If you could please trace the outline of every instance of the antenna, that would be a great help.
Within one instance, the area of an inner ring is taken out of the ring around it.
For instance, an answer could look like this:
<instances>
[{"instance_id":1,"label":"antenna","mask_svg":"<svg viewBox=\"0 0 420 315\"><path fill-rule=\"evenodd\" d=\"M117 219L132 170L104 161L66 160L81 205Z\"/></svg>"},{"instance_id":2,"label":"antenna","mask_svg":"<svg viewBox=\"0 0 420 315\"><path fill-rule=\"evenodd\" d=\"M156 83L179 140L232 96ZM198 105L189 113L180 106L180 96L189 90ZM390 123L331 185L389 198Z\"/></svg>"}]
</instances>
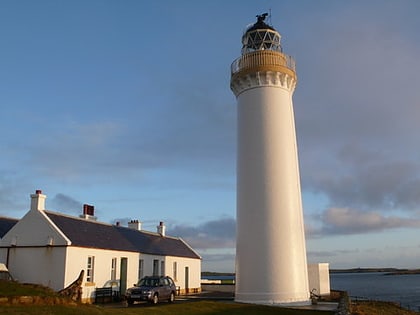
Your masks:
<instances>
[{"instance_id":1,"label":"antenna","mask_svg":"<svg viewBox=\"0 0 420 315\"><path fill-rule=\"evenodd\" d=\"M271 8L269 8L269 24L272 25L272 19Z\"/></svg>"}]
</instances>

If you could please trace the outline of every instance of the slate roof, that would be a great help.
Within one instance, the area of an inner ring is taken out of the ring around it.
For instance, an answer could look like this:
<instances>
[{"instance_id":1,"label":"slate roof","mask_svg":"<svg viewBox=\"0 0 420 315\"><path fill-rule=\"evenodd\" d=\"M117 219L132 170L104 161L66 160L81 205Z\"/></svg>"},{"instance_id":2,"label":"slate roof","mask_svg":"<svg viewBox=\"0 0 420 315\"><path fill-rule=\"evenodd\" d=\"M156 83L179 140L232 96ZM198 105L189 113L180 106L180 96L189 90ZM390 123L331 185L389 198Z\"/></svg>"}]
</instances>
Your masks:
<instances>
[{"instance_id":1,"label":"slate roof","mask_svg":"<svg viewBox=\"0 0 420 315\"><path fill-rule=\"evenodd\" d=\"M5 217L0 217L0 239L3 238L4 235L18 222L18 219L7 218Z\"/></svg>"},{"instance_id":2,"label":"slate roof","mask_svg":"<svg viewBox=\"0 0 420 315\"><path fill-rule=\"evenodd\" d=\"M141 231L119 226L111 225L89 220L72 217L57 213L45 211L47 215L54 223L71 241L73 246L87 247L94 248L116 250L130 251L157 255L183 257L200 259L201 257L181 239L167 236L163 237L158 234L145 231Z\"/></svg>"}]
</instances>

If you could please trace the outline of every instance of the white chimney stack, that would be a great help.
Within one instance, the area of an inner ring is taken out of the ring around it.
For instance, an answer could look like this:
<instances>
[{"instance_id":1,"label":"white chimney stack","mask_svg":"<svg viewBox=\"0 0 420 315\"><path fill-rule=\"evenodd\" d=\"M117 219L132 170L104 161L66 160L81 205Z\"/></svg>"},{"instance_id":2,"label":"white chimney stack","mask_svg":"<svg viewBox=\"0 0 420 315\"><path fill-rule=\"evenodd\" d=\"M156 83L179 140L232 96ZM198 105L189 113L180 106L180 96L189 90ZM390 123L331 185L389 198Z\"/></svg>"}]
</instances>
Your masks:
<instances>
[{"instance_id":1,"label":"white chimney stack","mask_svg":"<svg viewBox=\"0 0 420 315\"><path fill-rule=\"evenodd\" d=\"M30 210L33 211L45 210L45 200L47 196L42 194L42 191L40 190L36 190L35 194L31 194L31 206Z\"/></svg>"},{"instance_id":2,"label":"white chimney stack","mask_svg":"<svg viewBox=\"0 0 420 315\"><path fill-rule=\"evenodd\" d=\"M161 235L161 236L165 236L165 233L166 227L162 221L161 221L157 227L157 233Z\"/></svg>"},{"instance_id":3,"label":"white chimney stack","mask_svg":"<svg viewBox=\"0 0 420 315\"><path fill-rule=\"evenodd\" d=\"M130 220L132 221L128 222L128 228L141 231L141 225L142 223L137 220Z\"/></svg>"}]
</instances>

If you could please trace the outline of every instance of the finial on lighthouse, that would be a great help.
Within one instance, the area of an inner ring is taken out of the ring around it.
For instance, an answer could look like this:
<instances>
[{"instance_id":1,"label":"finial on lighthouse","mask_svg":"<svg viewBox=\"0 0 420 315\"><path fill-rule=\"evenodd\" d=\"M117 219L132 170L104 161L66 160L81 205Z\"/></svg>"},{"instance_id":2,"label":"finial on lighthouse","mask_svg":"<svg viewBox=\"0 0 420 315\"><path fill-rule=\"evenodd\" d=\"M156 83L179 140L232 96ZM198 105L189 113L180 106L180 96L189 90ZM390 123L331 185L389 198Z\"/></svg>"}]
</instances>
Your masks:
<instances>
[{"instance_id":1,"label":"finial on lighthouse","mask_svg":"<svg viewBox=\"0 0 420 315\"><path fill-rule=\"evenodd\" d=\"M265 19L268 15L268 13L264 13L260 15L256 15L257 19L258 24L259 23L264 22Z\"/></svg>"}]
</instances>

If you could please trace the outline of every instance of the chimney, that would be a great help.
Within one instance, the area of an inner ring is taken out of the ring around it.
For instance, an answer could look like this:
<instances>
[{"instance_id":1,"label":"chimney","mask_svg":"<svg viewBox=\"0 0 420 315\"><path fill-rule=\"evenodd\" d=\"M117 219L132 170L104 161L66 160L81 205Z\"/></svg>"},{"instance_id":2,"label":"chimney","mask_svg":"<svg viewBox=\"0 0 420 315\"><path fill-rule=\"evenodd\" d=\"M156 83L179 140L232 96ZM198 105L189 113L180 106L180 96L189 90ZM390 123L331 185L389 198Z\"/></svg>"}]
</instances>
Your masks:
<instances>
[{"instance_id":1,"label":"chimney","mask_svg":"<svg viewBox=\"0 0 420 315\"><path fill-rule=\"evenodd\" d=\"M130 220L130 222L128 222L128 228L137 230L141 231L141 225L142 223L137 220Z\"/></svg>"},{"instance_id":2,"label":"chimney","mask_svg":"<svg viewBox=\"0 0 420 315\"><path fill-rule=\"evenodd\" d=\"M84 204L83 207L83 214L79 216L81 217L79 218L85 218L83 219L95 221L97 220L97 217L94 216L94 206L92 205Z\"/></svg>"},{"instance_id":3,"label":"chimney","mask_svg":"<svg viewBox=\"0 0 420 315\"><path fill-rule=\"evenodd\" d=\"M165 233L166 227L162 221L161 221L157 227L157 233L164 237L165 235Z\"/></svg>"},{"instance_id":4,"label":"chimney","mask_svg":"<svg viewBox=\"0 0 420 315\"><path fill-rule=\"evenodd\" d=\"M33 211L45 210L45 200L47 196L42 194L42 191L40 190L36 190L35 194L32 194L30 195L31 199L31 206L30 210Z\"/></svg>"}]
</instances>

